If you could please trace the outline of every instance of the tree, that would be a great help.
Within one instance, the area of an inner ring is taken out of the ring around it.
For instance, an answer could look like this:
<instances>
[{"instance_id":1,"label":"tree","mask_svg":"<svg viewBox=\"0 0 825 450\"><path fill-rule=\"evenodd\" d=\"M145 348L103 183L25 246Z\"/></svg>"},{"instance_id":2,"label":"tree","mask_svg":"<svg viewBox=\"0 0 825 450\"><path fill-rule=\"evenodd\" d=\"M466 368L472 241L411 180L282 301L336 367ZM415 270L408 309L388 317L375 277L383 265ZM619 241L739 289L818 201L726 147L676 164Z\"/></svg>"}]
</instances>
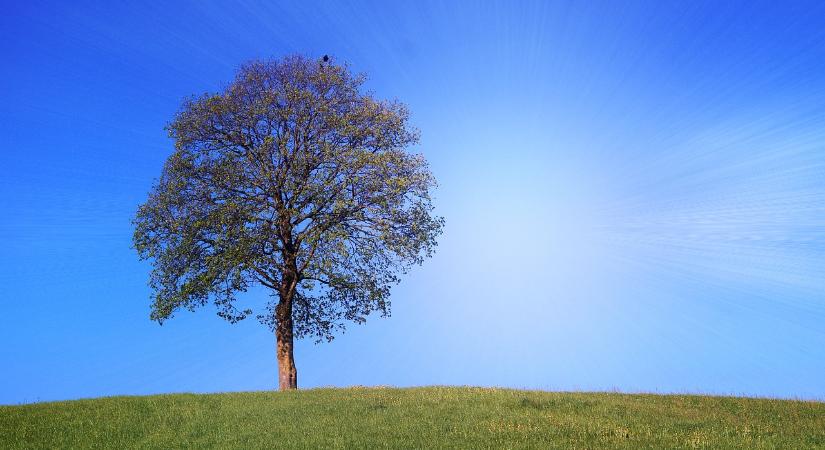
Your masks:
<instances>
[{"instance_id":1,"label":"tree","mask_svg":"<svg viewBox=\"0 0 825 450\"><path fill-rule=\"evenodd\" d=\"M167 128L176 148L134 220L134 244L141 258L153 262L150 283L153 293L150 318L161 323L182 309L194 310L213 301L220 316L234 323L254 313L236 306L236 295L259 283L270 290L272 298L267 307L257 312L258 319L276 333L279 389L298 388L292 340L313 335L317 341L330 340L348 321L362 323L370 313L390 314L389 290L407 270L432 255L444 219L433 214L430 191L436 184L423 156L408 151L418 140L418 131L408 124L408 110L402 103L377 100L371 93L362 91L364 76L351 74L346 65L294 55L278 60L253 61L242 66L234 80L222 91L188 99Z\"/></svg>"}]
</instances>

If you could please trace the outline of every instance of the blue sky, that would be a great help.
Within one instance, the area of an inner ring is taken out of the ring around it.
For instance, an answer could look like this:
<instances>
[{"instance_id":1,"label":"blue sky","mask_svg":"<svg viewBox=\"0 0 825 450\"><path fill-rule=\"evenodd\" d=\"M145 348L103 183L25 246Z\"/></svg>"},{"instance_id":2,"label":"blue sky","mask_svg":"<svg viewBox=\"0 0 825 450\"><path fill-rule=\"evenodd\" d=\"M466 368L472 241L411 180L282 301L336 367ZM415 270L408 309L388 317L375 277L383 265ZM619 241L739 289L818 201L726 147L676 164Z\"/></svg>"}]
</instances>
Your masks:
<instances>
[{"instance_id":1,"label":"blue sky","mask_svg":"<svg viewBox=\"0 0 825 450\"><path fill-rule=\"evenodd\" d=\"M161 327L149 320L148 265L131 249L131 220L173 147L163 129L187 95L220 89L244 60L295 53L330 54L369 75L368 87L379 96L406 101L423 138L420 147L440 183L435 206L448 222L436 256L408 275L393 293L393 317L351 327L331 344L298 343L296 355L300 387L362 385L485 385L558 390L606 390L737 394L825 399L825 2L382 2L366 3L183 2L116 5L111 2L8 2L0 19L0 136L0 282L0 404L109 395L273 389L276 384L273 335L254 320L231 326L210 309L181 314ZM267 294L254 290L249 301Z\"/></svg>"}]
</instances>

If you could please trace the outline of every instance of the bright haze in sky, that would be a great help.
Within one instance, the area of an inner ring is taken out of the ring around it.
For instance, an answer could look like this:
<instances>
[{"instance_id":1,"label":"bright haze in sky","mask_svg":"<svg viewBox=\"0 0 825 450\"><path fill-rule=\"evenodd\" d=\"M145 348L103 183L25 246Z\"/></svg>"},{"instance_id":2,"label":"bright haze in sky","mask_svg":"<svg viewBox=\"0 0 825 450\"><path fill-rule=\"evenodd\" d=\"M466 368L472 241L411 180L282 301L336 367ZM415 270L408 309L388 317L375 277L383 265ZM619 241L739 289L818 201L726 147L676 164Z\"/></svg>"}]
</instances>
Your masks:
<instances>
[{"instance_id":1,"label":"bright haze in sky","mask_svg":"<svg viewBox=\"0 0 825 450\"><path fill-rule=\"evenodd\" d=\"M161 327L149 320L149 266L131 247L132 219L174 147L164 130L186 96L221 89L245 60L290 54L329 55L370 76L367 85L378 97L407 102L423 140L413 151L424 153L439 183L434 205L447 222L436 256L404 277L392 293L393 317L352 326L331 344L297 343L299 387L363 385L476 385L557 390L603 390L712 393L825 399L825 4L821 2L380 2L357 4L330 2L151 2L123 5L106 2L34 2L10 2L0 18L1 75L0 80L0 237L0 306L0 404L108 395L274 389L276 382L274 336L252 318L234 326L217 317L212 307L180 313ZM241 299L260 303L268 293L253 289Z\"/></svg>"}]
</instances>

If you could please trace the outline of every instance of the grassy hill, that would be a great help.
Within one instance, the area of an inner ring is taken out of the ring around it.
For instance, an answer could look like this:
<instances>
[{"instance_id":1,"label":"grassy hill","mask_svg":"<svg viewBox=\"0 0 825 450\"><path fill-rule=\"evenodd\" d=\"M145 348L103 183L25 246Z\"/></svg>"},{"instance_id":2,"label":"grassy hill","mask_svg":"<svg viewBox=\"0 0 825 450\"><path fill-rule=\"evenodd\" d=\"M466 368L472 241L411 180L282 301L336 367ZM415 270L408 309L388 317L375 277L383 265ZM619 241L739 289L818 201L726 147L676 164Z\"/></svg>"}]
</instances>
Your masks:
<instances>
[{"instance_id":1,"label":"grassy hill","mask_svg":"<svg viewBox=\"0 0 825 450\"><path fill-rule=\"evenodd\" d=\"M201 447L267 448L278 447L330 448L420 448L424 447L485 448L787 448L799 449L825 448L825 403L758 399L675 395L635 395L604 393L554 393L481 388L456 388L435 387L404 389L383 388L321 389L284 393L262 392L199 395L185 394L138 397L121 397L0 407L0 448L168 448Z\"/></svg>"}]
</instances>

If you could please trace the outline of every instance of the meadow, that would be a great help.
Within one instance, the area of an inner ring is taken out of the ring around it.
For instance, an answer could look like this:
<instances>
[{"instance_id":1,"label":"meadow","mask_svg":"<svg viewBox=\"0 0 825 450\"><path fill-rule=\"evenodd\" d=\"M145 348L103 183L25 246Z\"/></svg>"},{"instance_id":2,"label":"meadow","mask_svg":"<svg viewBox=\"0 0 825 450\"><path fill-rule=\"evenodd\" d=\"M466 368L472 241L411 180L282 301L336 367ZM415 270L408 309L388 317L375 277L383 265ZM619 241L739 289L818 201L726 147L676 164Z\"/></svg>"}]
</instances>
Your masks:
<instances>
[{"instance_id":1,"label":"meadow","mask_svg":"<svg viewBox=\"0 0 825 450\"><path fill-rule=\"evenodd\" d=\"M262 392L114 397L0 407L0 448L332 448L633 448L787 448L800 449L825 448L825 406L823 402L707 396L604 393L565 393L465 387L428 387L424 388L377 388L315 389L286 392Z\"/></svg>"}]
</instances>

